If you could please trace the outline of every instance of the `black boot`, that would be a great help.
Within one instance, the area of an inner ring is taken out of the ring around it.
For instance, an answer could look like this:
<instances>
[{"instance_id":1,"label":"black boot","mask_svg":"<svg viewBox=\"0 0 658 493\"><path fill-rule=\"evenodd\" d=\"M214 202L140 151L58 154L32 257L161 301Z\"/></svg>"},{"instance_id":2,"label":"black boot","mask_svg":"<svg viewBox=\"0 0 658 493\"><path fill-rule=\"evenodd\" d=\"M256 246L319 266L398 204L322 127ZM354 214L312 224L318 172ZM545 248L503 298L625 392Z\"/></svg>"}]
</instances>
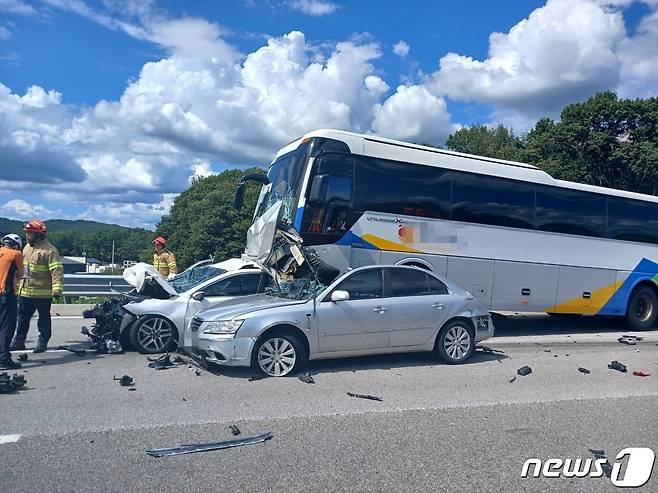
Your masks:
<instances>
[{"instance_id":1,"label":"black boot","mask_svg":"<svg viewBox=\"0 0 658 493\"><path fill-rule=\"evenodd\" d=\"M33 351L35 353L42 353L46 351L47 349L47 341L41 337L39 337L37 343L37 344Z\"/></svg>"},{"instance_id":2,"label":"black boot","mask_svg":"<svg viewBox=\"0 0 658 493\"><path fill-rule=\"evenodd\" d=\"M23 366L21 364L13 361L14 360L8 359L10 360L0 362L0 369L13 370L19 369Z\"/></svg>"},{"instance_id":3,"label":"black boot","mask_svg":"<svg viewBox=\"0 0 658 493\"><path fill-rule=\"evenodd\" d=\"M11 343L10 347L10 351L24 350L26 349L24 341L19 341L15 339Z\"/></svg>"}]
</instances>

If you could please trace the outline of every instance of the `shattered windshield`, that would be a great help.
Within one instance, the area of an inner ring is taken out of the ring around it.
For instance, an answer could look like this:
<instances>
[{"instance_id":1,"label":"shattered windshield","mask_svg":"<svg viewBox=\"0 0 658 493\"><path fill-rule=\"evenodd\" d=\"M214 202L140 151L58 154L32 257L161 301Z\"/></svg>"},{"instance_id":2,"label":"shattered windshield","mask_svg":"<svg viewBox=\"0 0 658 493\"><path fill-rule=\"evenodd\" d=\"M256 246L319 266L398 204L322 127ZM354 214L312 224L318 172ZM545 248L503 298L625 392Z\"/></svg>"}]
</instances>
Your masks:
<instances>
[{"instance_id":1,"label":"shattered windshield","mask_svg":"<svg viewBox=\"0 0 658 493\"><path fill-rule=\"evenodd\" d=\"M287 154L272 164L268 172L269 184L263 186L254 218L254 222L263 215L263 213L278 201L283 201L283 209L281 218L282 224L292 224L294 216L294 207L297 201L302 174L307 157L306 154Z\"/></svg>"},{"instance_id":2,"label":"shattered windshield","mask_svg":"<svg viewBox=\"0 0 658 493\"><path fill-rule=\"evenodd\" d=\"M296 279L290 282L279 282L278 286L274 283L268 287L265 288L265 294L275 297L293 300L309 300L318 294L328 286L312 279L304 278L302 279Z\"/></svg>"},{"instance_id":3,"label":"shattered windshield","mask_svg":"<svg viewBox=\"0 0 658 493\"><path fill-rule=\"evenodd\" d=\"M219 268L205 265L188 269L171 280L169 282L179 294L186 291L211 278L227 272L226 270Z\"/></svg>"}]
</instances>

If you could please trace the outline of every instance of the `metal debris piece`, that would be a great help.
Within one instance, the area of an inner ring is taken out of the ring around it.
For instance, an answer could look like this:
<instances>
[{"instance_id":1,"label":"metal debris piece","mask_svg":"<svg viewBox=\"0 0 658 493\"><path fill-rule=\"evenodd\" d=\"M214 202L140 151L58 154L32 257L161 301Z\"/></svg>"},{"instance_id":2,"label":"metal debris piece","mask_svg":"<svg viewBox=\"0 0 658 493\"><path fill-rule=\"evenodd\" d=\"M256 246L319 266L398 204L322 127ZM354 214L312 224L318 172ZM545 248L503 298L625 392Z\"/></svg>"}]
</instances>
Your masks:
<instances>
[{"instance_id":1,"label":"metal debris piece","mask_svg":"<svg viewBox=\"0 0 658 493\"><path fill-rule=\"evenodd\" d=\"M233 435L236 436L241 434L241 430L239 429L237 425L233 424L232 423L229 427L230 430Z\"/></svg>"},{"instance_id":2,"label":"metal debris piece","mask_svg":"<svg viewBox=\"0 0 658 493\"><path fill-rule=\"evenodd\" d=\"M129 386L133 385L134 381L132 377L128 375L123 375L122 377L118 378L115 376L113 376L113 380L118 381L121 386Z\"/></svg>"},{"instance_id":3,"label":"metal debris piece","mask_svg":"<svg viewBox=\"0 0 658 493\"><path fill-rule=\"evenodd\" d=\"M86 348L81 345L82 344L78 344L76 345L61 345L57 347L57 349L70 351L78 356L84 356L86 352Z\"/></svg>"},{"instance_id":4,"label":"metal debris piece","mask_svg":"<svg viewBox=\"0 0 658 493\"><path fill-rule=\"evenodd\" d=\"M624 335L624 333L621 337L628 339L631 339L637 341L642 341L643 339L644 338L639 336L633 335Z\"/></svg>"},{"instance_id":5,"label":"metal debris piece","mask_svg":"<svg viewBox=\"0 0 658 493\"><path fill-rule=\"evenodd\" d=\"M23 362L28 360L28 355L24 353L25 354L21 354L18 356L18 360Z\"/></svg>"},{"instance_id":6,"label":"metal debris piece","mask_svg":"<svg viewBox=\"0 0 658 493\"><path fill-rule=\"evenodd\" d=\"M303 382L309 384L313 384L316 382L315 381L310 373L307 372L298 376L298 379Z\"/></svg>"},{"instance_id":7,"label":"metal debris piece","mask_svg":"<svg viewBox=\"0 0 658 493\"><path fill-rule=\"evenodd\" d=\"M622 372L627 372L627 367L616 360L611 362L608 366L609 369L613 369Z\"/></svg>"},{"instance_id":8,"label":"metal debris piece","mask_svg":"<svg viewBox=\"0 0 658 493\"><path fill-rule=\"evenodd\" d=\"M617 339L619 343L630 345L636 345L636 344L635 340L625 337L620 337Z\"/></svg>"},{"instance_id":9,"label":"metal debris piece","mask_svg":"<svg viewBox=\"0 0 658 493\"><path fill-rule=\"evenodd\" d=\"M263 442L272 438L274 433L268 432L263 434L239 439L207 444L200 444L186 445L175 447L148 449L146 453L154 457L159 457L187 454L201 452L224 449L259 443Z\"/></svg>"},{"instance_id":10,"label":"metal debris piece","mask_svg":"<svg viewBox=\"0 0 658 493\"><path fill-rule=\"evenodd\" d=\"M505 352L503 351L494 349L487 346L482 345L478 345L477 347L476 345L476 349L481 349L483 352L488 353L496 353L505 354Z\"/></svg>"},{"instance_id":11,"label":"metal debris piece","mask_svg":"<svg viewBox=\"0 0 658 493\"><path fill-rule=\"evenodd\" d=\"M636 370L635 372L634 370L632 374L635 376L644 377L650 376L651 375L642 371Z\"/></svg>"},{"instance_id":12,"label":"metal debris piece","mask_svg":"<svg viewBox=\"0 0 658 493\"><path fill-rule=\"evenodd\" d=\"M551 350L545 350L542 352L551 353Z\"/></svg>"},{"instance_id":13,"label":"metal debris piece","mask_svg":"<svg viewBox=\"0 0 658 493\"><path fill-rule=\"evenodd\" d=\"M380 397L364 394L355 393L347 392L347 395L351 397L378 401L382 401L384 400Z\"/></svg>"},{"instance_id":14,"label":"metal debris piece","mask_svg":"<svg viewBox=\"0 0 658 493\"><path fill-rule=\"evenodd\" d=\"M532 373L532 369L528 366L523 366L517 370L517 374L521 376L525 376L531 373Z\"/></svg>"},{"instance_id":15,"label":"metal debris piece","mask_svg":"<svg viewBox=\"0 0 658 493\"><path fill-rule=\"evenodd\" d=\"M16 391L22 389L25 385L27 381L23 375L15 374L10 378L7 372L2 372L4 373L0 373L0 394L8 394Z\"/></svg>"},{"instance_id":16,"label":"metal debris piece","mask_svg":"<svg viewBox=\"0 0 658 493\"><path fill-rule=\"evenodd\" d=\"M605 459L606 461L601 467L606 477L610 478L612 470L612 466L607 460L606 454L604 450L592 449L587 449L594 455L596 459Z\"/></svg>"},{"instance_id":17,"label":"metal debris piece","mask_svg":"<svg viewBox=\"0 0 658 493\"><path fill-rule=\"evenodd\" d=\"M511 377L508 381L510 382L508 383L512 383L516 380L516 376Z\"/></svg>"},{"instance_id":18,"label":"metal debris piece","mask_svg":"<svg viewBox=\"0 0 658 493\"><path fill-rule=\"evenodd\" d=\"M131 387L127 390L131 391L135 391L138 390L134 387Z\"/></svg>"},{"instance_id":19,"label":"metal debris piece","mask_svg":"<svg viewBox=\"0 0 658 493\"><path fill-rule=\"evenodd\" d=\"M150 362L147 367L159 370L164 370L178 366L171 361L169 353L166 353L158 358L152 358L146 357Z\"/></svg>"},{"instance_id":20,"label":"metal debris piece","mask_svg":"<svg viewBox=\"0 0 658 493\"><path fill-rule=\"evenodd\" d=\"M584 374L589 374L591 373L590 370L587 369L583 367L579 367L578 370L580 372Z\"/></svg>"}]
</instances>

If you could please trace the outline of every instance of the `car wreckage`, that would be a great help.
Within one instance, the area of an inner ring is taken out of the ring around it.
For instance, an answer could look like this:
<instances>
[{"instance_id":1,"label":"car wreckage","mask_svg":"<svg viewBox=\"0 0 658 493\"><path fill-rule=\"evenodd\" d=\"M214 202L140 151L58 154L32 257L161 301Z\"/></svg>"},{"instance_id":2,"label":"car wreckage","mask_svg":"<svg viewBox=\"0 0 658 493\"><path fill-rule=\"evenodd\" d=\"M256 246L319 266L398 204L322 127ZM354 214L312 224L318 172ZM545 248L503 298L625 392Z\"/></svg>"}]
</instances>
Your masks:
<instances>
[{"instance_id":1,"label":"car wreckage","mask_svg":"<svg viewBox=\"0 0 658 493\"><path fill-rule=\"evenodd\" d=\"M142 353L150 354L170 351L184 344L185 330L191 318L199 311L209 307L216 302L255 293L263 283L263 272L252 263L235 258L215 264L210 260L197 263L169 281L165 280L151 265L140 263L124 271L123 277L133 288L129 293L119 293L83 313L83 318L95 320L91 327L83 326L81 332L90 338L90 349L110 353L121 353L124 347L130 347Z\"/></svg>"}]
</instances>

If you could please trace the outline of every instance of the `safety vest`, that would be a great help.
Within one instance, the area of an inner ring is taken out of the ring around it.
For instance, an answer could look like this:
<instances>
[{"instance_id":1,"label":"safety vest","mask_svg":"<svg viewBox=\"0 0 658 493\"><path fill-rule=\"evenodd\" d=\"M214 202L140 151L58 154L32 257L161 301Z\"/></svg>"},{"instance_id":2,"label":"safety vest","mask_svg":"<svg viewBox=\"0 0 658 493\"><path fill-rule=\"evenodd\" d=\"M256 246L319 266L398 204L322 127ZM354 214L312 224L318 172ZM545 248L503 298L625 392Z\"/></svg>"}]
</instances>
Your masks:
<instances>
[{"instance_id":1,"label":"safety vest","mask_svg":"<svg viewBox=\"0 0 658 493\"><path fill-rule=\"evenodd\" d=\"M153 265L158 272L165 278L172 274L177 274L177 269L176 262L174 254L164 249L161 253L154 253L153 261Z\"/></svg>"},{"instance_id":2,"label":"safety vest","mask_svg":"<svg viewBox=\"0 0 658 493\"><path fill-rule=\"evenodd\" d=\"M27 244L23 250L24 262L28 275L21 280L18 290L18 295L22 297L33 298L49 298L61 295L64 288L63 267L60 258L58 250L51 244L46 239L33 245Z\"/></svg>"}]
</instances>

